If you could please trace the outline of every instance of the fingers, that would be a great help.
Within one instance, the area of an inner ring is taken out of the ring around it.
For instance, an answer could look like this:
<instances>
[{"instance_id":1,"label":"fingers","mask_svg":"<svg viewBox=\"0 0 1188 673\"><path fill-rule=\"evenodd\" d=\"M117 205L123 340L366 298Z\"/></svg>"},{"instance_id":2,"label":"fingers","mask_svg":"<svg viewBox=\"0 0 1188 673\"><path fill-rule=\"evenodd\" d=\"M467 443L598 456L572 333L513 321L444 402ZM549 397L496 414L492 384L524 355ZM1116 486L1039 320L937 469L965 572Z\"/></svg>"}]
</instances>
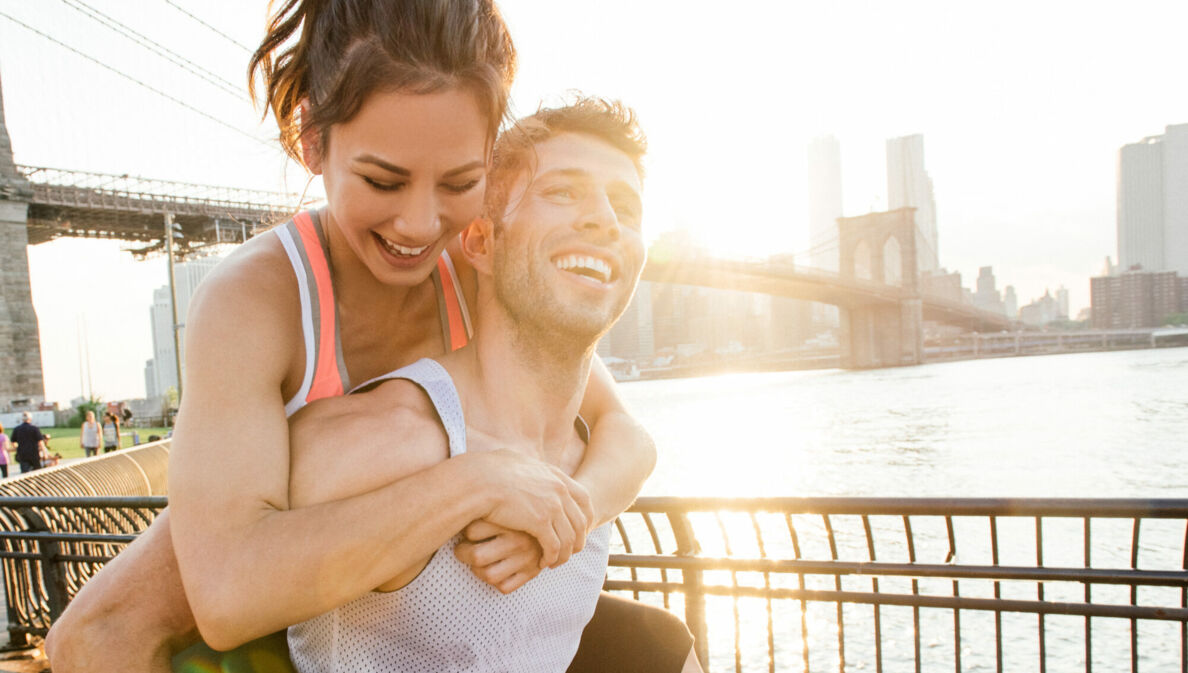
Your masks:
<instances>
[{"instance_id":1,"label":"fingers","mask_svg":"<svg viewBox=\"0 0 1188 673\"><path fill-rule=\"evenodd\" d=\"M516 531L508 531L495 537L479 542L461 542L455 546L455 555L462 562L473 567L484 567L514 556L527 554L533 557L534 563L539 550L534 539L530 536L524 533Z\"/></svg>"},{"instance_id":2,"label":"fingers","mask_svg":"<svg viewBox=\"0 0 1188 673\"><path fill-rule=\"evenodd\" d=\"M478 542L487 540L495 537L505 532L512 532L508 529L485 520L477 520L468 525L463 531L463 538L470 542Z\"/></svg>"},{"instance_id":3,"label":"fingers","mask_svg":"<svg viewBox=\"0 0 1188 673\"><path fill-rule=\"evenodd\" d=\"M472 571L480 579L494 587L503 593L510 593L539 574L541 570L535 563L536 557L535 552L522 552L484 567L472 567Z\"/></svg>"},{"instance_id":4,"label":"fingers","mask_svg":"<svg viewBox=\"0 0 1188 673\"><path fill-rule=\"evenodd\" d=\"M553 522L553 528L559 541L559 552L555 561L547 566L554 568L564 564L575 551L574 547L578 537L577 530L581 529L577 527L568 515L568 509L576 510L576 506L572 505L571 501L563 501L563 510L566 515L555 518Z\"/></svg>"},{"instance_id":5,"label":"fingers","mask_svg":"<svg viewBox=\"0 0 1188 673\"><path fill-rule=\"evenodd\" d=\"M537 573L519 572L506 579L496 587L504 594L508 594L522 586L534 577Z\"/></svg>"}]
</instances>

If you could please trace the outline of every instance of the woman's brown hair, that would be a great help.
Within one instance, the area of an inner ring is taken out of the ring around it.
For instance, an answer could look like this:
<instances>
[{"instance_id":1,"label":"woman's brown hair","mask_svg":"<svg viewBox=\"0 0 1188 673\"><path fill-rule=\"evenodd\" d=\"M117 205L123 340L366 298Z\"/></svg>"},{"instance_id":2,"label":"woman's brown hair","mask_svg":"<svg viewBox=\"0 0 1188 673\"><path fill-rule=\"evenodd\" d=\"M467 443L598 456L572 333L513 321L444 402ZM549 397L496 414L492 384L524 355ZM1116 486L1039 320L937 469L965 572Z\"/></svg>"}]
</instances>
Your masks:
<instances>
[{"instance_id":1,"label":"woman's brown hair","mask_svg":"<svg viewBox=\"0 0 1188 673\"><path fill-rule=\"evenodd\" d=\"M493 142L506 111L508 96L516 65L515 51L509 32L492 0L287 0L273 13L274 0L269 5L270 19L266 35L249 63L249 88L254 98L257 71L267 88L266 102L277 120L282 146L290 156L301 162L300 141L303 128L313 128L321 132L323 152L329 126L351 120L372 93L401 91L422 95L458 85L473 94L488 116L488 138ZM302 110L302 101L308 101L308 109Z\"/></svg>"}]
</instances>

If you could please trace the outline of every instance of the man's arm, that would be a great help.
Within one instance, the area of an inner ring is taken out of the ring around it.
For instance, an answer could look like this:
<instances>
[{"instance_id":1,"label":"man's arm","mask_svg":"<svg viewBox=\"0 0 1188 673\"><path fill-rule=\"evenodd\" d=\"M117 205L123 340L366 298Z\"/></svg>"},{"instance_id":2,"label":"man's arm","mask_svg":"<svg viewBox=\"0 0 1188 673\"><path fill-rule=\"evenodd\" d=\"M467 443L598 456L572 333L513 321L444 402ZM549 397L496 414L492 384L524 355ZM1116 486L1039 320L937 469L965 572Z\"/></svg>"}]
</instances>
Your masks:
<instances>
[{"instance_id":1,"label":"man's arm","mask_svg":"<svg viewBox=\"0 0 1188 673\"><path fill-rule=\"evenodd\" d=\"M82 673L92 671L120 671L124 673L169 673L171 654L198 640L198 632L182 587L170 539L168 513L166 509L150 527L82 588L59 619L55 621L46 638L45 650L53 669L59 673Z\"/></svg>"}]
</instances>

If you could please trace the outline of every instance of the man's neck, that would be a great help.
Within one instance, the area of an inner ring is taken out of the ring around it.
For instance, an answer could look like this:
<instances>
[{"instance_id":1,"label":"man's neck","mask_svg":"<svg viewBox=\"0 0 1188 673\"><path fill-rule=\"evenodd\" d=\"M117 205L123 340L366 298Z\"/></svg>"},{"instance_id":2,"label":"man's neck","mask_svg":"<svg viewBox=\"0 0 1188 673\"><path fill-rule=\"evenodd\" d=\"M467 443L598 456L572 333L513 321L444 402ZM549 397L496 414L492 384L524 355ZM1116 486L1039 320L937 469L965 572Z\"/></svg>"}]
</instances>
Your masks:
<instances>
[{"instance_id":1,"label":"man's neck","mask_svg":"<svg viewBox=\"0 0 1188 673\"><path fill-rule=\"evenodd\" d=\"M468 427L508 446L535 447L541 459L558 465L564 449L574 437L574 424L586 387L594 347L581 348L523 329L501 310L481 311L479 328L469 347L444 359L443 363L454 378L463 401Z\"/></svg>"}]
</instances>

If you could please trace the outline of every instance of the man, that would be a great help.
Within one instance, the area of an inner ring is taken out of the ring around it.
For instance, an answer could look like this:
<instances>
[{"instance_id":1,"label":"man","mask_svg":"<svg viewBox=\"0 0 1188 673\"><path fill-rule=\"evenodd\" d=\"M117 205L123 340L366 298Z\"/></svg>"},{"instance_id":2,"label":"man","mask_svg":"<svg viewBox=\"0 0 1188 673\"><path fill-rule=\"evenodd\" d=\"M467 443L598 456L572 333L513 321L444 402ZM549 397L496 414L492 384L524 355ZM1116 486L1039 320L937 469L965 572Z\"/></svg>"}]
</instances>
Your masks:
<instances>
[{"instance_id":1,"label":"man","mask_svg":"<svg viewBox=\"0 0 1188 673\"><path fill-rule=\"evenodd\" d=\"M475 338L469 346L434 361L423 360L367 387L369 392L315 402L292 418L291 504L297 508L353 495L440 463L491 450L519 451L571 474L580 462L585 443L575 423L595 346L630 302L645 256L640 228L642 139L629 112L617 105L586 99L566 108L540 111L500 138L489 178L487 217L472 224L461 236L462 251L479 276ZM435 670L567 670L597 600L606 568L609 523L590 533L586 547L560 567L543 571L506 566L485 568L500 594L470 572L475 547L453 543L455 530L440 531L437 552L358 600L289 629L293 660L301 672L340 670L346 664L352 671ZM470 537L504 536L506 545L534 553L523 535L477 523L467 532ZM401 447L395 451L388 439L398 418ZM697 671L691 653L685 659Z\"/></svg>"},{"instance_id":2,"label":"man","mask_svg":"<svg viewBox=\"0 0 1188 673\"><path fill-rule=\"evenodd\" d=\"M13 429L10 438L16 449L16 456L21 468L22 474L42 468L41 456L46 452L45 445L46 437L37 426L32 423L32 413L27 411L22 413L22 423Z\"/></svg>"}]
</instances>

